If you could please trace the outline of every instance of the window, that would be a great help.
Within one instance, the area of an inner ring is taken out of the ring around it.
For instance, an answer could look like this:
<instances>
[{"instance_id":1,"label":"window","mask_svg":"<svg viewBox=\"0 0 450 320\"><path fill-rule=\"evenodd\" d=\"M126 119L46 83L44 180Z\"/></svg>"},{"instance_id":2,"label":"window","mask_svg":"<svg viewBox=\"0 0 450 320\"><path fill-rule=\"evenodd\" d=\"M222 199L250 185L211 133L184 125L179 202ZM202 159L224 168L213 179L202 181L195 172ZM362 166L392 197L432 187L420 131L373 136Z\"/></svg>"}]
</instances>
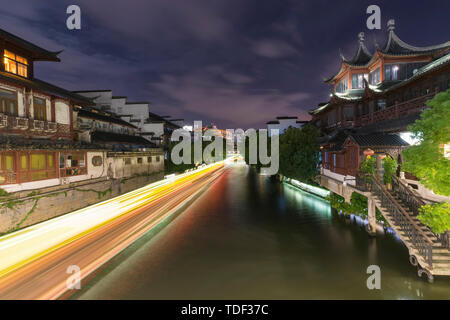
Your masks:
<instances>
[{"instance_id":1,"label":"window","mask_svg":"<svg viewBox=\"0 0 450 320\"><path fill-rule=\"evenodd\" d=\"M399 71L399 66L397 65L386 65L385 68L385 80L397 80L400 78L398 77Z\"/></svg>"},{"instance_id":2,"label":"window","mask_svg":"<svg viewBox=\"0 0 450 320\"><path fill-rule=\"evenodd\" d=\"M345 79L339 82L336 86L335 92L336 91L338 93L343 93L347 91L348 87L348 82L346 77Z\"/></svg>"},{"instance_id":3,"label":"window","mask_svg":"<svg viewBox=\"0 0 450 320\"><path fill-rule=\"evenodd\" d=\"M334 152L333 157L333 166L336 167L336 155Z\"/></svg>"},{"instance_id":4,"label":"window","mask_svg":"<svg viewBox=\"0 0 450 320\"><path fill-rule=\"evenodd\" d=\"M124 158L124 161L125 165L131 165L131 158Z\"/></svg>"},{"instance_id":5,"label":"window","mask_svg":"<svg viewBox=\"0 0 450 320\"><path fill-rule=\"evenodd\" d=\"M34 119L36 120L40 120L44 121L47 120L46 107L46 101L43 99L34 97L33 101Z\"/></svg>"},{"instance_id":6,"label":"window","mask_svg":"<svg viewBox=\"0 0 450 320\"><path fill-rule=\"evenodd\" d=\"M85 159L85 152L71 152L69 153L60 154L60 168L61 168L60 172L62 177L69 176L81 175L87 173Z\"/></svg>"},{"instance_id":7,"label":"window","mask_svg":"<svg viewBox=\"0 0 450 320\"><path fill-rule=\"evenodd\" d=\"M379 99L377 103L378 110L382 110L386 108L386 100L384 99Z\"/></svg>"},{"instance_id":8,"label":"window","mask_svg":"<svg viewBox=\"0 0 450 320\"><path fill-rule=\"evenodd\" d=\"M379 83L380 83L380 67L379 67L373 71L369 74L369 82L371 85L375 85Z\"/></svg>"},{"instance_id":9,"label":"window","mask_svg":"<svg viewBox=\"0 0 450 320\"><path fill-rule=\"evenodd\" d=\"M4 90L0 90L0 113L1 113L13 116L17 116L18 114L17 94L15 92L11 91Z\"/></svg>"},{"instance_id":10,"label":"window","mask_svg":"<svg viewBox=\"0 0 450 320\"><path fill-rule=\"evenodd\" d=\"M325 152L325 163L328 163L328 152Z\"/></svg>"},{"instance_id":11,"label":"window","mask_svg":"<svg viewBox=\"0 0 450 320\"><path fill-rule=\"evenodd\" d=\"M353 106L345 106L344 109L344 118L345 120L349 120L349 121L353 120Z\"/></svg>"},{"instance_id":12,"label":"window","mask_svg":"<svg viewBox=\"0 0 450 320\"><path fill-rule=\"evenodd\" d=\"M148 158L147 156L147 161L148 163L152 163L152 158L150 155Z\"/></svg>"},{"instance_id":13,"label":"window","mask_svg":"<svg viewBox=\"0 0 450 320\"><path fill-rule=\"evenodd\" d=\"M137 162L138 164L142 164L143 162L143 158L139 158L141 157L137 158Z\"/></svg>"},{"instance_id":14,"label":"window","mask_svg":"<svg viewBox=\"0 0 450 320\"><path fill-rule=\"evenodd\" d=\"M365 85L364 80L366 77L366 75L364 74L353 74L352 77L352 89L360 89L365 88Z\"/></svg>"},{"instance_id":15,"label":"window","mask_svg":"<svg viewBox=\"0 0 450 320\"><path fill-rule=\"evenodd\" d=\"M14 154L9 152L0 152L0 184L3 184L16 183L15 163L14 159Z\"/></svg>"},{"instance_id":16,"label":"window","mask_svg":"<svg viewBox=\"0 0 450 320\"><path fill-rule=\"evenodd\" d=\"M94 156L91 161L93 166L97 167L102 165L103 163L102 157L100 156Z\"/></svg>"},{"instance_id":17,"label":"window","mask_svg":"<svg viewBox=\"0 0 450 320\"><path fill-rule=\"evenodd\" d=\"M4 50L4 59L5 71L24 77L28 76L27 68L28 70L28 60L25 58L21 56L15 54L7 50Z\"/></svg>"},{"instance_id":18,"label":"window","mask_svg":"<svg viewBox=\"0 0 450 320\"><path fill-rule=\"evenodd\" d=\"M160 156L156 156L156 162L160 162Z\"/></svg>"}]
</instances>

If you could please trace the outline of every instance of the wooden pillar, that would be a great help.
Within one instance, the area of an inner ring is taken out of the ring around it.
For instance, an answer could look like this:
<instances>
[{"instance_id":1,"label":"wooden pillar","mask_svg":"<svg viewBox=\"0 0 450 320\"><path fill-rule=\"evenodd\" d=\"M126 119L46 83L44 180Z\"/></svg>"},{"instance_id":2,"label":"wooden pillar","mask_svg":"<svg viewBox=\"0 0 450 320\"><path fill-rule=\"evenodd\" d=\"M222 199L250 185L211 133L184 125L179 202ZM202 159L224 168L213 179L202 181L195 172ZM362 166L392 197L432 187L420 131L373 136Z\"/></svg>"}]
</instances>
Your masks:
<instances>
[{"instance_id":1,"label":"wooden pillar","mask_svg":"<svg viewBox=\"0 0 450 320\"><path fill-rule=\"evenodd\" d=\"M381 159L380 154L376 154L376 178L380 181L382 181L381 176Z\"/></svg>"},{"instance_id":2,"label":"wooden pillar","mask_svg":"<svg viewBox=\"0 0 450 320\"><path fill-rule=\"evenodd\" d=\"M372 197L368 197L368 224L366 228L366 231L372 236L376 235L376 229L377 225L376 220L376 208L375 203Z\"/></svg>"}]
</instances>

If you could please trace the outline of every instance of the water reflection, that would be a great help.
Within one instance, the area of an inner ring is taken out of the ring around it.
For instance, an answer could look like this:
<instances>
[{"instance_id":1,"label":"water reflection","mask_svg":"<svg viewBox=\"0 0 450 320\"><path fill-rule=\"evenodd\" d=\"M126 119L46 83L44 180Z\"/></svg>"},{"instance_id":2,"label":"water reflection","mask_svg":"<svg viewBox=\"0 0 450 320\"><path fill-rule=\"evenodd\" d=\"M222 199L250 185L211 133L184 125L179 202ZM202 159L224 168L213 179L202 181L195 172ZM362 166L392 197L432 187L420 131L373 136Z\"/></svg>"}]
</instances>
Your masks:
<instances>
[{"instance_id":1,"label":"water reflection","mask_svg":"<svg viewBox=\"0 0 450 320\"><path fill-rule=\"evenodd\" d=\"M289 186L274 182L243 165L235 164L210 187L193 205L156 235L146 235L114 260L74 297L84 299L324 299L414 299L430 298L450 299L450 280L439 278L431 285L417 277L415 268L408 264L408 250L388 232L371 239L364 230L364 221L355 217L346 217L333 212L326 201ZM380 265L381 271L381 290L367 290L367 267L372 264Z\"/></svg>"}]
</instances>

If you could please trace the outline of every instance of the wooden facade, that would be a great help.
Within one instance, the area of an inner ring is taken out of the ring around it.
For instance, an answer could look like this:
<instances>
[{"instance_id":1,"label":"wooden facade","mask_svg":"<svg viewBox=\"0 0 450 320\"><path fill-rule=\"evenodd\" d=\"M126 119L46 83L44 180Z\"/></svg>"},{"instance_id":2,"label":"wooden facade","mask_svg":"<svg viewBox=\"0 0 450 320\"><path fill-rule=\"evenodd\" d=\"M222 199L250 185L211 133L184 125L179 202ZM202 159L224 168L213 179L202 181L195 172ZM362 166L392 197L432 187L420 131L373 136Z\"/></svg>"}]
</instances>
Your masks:
<instances>
[{"instance_id":1,"label":"wooden facade","mask_svg":"<svg viewBox=\"0 0 450 320\"><path fill-rule=\"evenodd\" d=\"M74 135L73 108L77 105L88 105L93 104L90 100L78 95L35 78L34 73L34 61L60 61L56 53L48 51L0 29L0 51L3 60L0 66L0 185L19 184L71 176L87 174L86 161L87 157L86 150L79 150L74 145Z\"/></svg>"}]
</instances>

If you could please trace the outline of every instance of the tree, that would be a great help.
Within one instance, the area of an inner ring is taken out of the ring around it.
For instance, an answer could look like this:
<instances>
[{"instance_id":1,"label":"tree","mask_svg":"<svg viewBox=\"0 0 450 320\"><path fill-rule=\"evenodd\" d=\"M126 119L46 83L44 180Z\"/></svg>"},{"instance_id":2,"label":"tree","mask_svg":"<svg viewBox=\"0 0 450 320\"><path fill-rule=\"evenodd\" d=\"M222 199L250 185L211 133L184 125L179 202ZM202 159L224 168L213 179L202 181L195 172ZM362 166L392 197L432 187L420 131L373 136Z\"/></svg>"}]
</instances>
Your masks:
<instances>
[{"instance_id":1,"label":"tree","mask_svg":"<svg viewBox=\"0 0 450 320\"><path fill-rule=\"evenodd\" d=\"M361 172L363 172L365 176L366 182L369 183L371 182L371 178L375 173L376 158L368 155L365 160L361 162L360 168Z\"/></svg>"},{"instance_id":2,"label":"tree","mask_svg":"<svg viewBox=\"0 0 450 320\"><path fill-rule=\"evenodd\" d=\"M286 130L279 138L279 157L280 161L279 166L279 172L284 176L307 183L314 183L314 179L317 175L318 171L317 171L319 159L319 147L317 140L319 133L318 129L313 126L306 125L299 129L291 127Z\"/></svg>"},{"instance_id":3,"label":"tree","mask_svg":"<svg viewBox=\"0 0 450 320\"><path fill-rule=\"evenodd\" d=\"M415 138L419 139L421 143L415 146L411 146L402 153L405 161L403 164L403 170L411 173L418 177L423 185L438 194L450 196L450 159L444 158L443 145L450 142L450 89L437 95L426 104L432 108L423 111L420 118L408 129L413 132Z\"/></svg>"},{"instance_id":4,"label":"tree","mask_svg":"<svg viewBox=\"0 0 450 320\"><path fill-rule=\"evenodd\" d=\"M450 229L450 203L446 202L444 203L438 203L431 205L432 204L425 205L419 208L419 212L418 219L423 223L431 228L434 233L439 234L444 232Z\"/></svg>"}]
</instances>

